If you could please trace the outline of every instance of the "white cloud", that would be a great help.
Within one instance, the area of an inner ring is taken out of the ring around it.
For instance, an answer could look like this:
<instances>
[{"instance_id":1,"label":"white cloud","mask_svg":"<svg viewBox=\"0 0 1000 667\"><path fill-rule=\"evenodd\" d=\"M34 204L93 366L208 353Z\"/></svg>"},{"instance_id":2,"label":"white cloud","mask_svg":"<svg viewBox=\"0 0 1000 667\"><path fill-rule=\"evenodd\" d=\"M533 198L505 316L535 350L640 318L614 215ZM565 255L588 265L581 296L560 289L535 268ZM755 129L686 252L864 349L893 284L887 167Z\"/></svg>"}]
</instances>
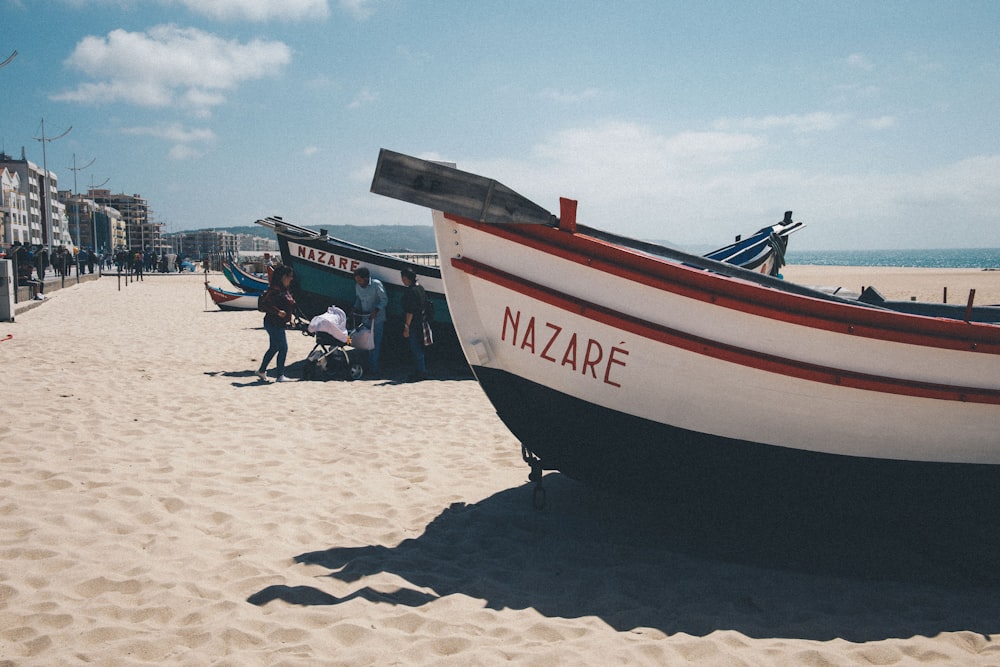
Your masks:
<instances>
[{"instance_id":1,"label":"white cloud","mask_svg":"<svg viewBox=\"0 0 1000 667\"><path fill-rule=\"evenodd\" d=\"M245 20L261 22L272 20L296 21L310 19L326 19L329 14L328 0L172 0L172 2L179 2L192 11L217 20Z\"/></svg>"},{"instance_id":2,"label":"white cloud","mask_svg":"<svg viewBox=\"0 0 1000 667\"><path fill-rule=\"evenodd\" d=\"M795 218L805 220L810 228L794 241L799 248L904 248L927 244L928 234L914 235L914 229L939 229L941 225L961 221L963 242L972 247L996 239L995 212L1000 209L1000 156L979 156L928 170L852 173L832 170L824 163L794 160L794 166L781 166L780 148L757 136L738 132L688 132L666 135L640 124L617 122L564 130L541 142L521 158L483 161L452 154L443 159L457 162L459 168L496 179L556 214L560 195L580 200L579 222L640 238L665 240L682 245L722 245L738 233L748 233L780 219L785 210L795 210Z\"/></svg>"},{"instance_id":3,"label":"white cloud","mask_svg":"<svg viewBox=\"0 0 1000 667\"><path fill-rule=\"evenodd\" d=\"M281 21L296 21L316 19L326 19L329 15L329 0L158 0L159 4L170 6L180 5L196 14L220 21L240 21L263 22L274 20ZM150 0L61 0L67 4L77 8L85 8L89 5L96 4L106 5L129 11L139 8Z\"/></svg>"},{"instance_id":4,"label":"white cloud","mask_svg":"<svg viewBox=\"0 0 1000 667\"><path fill-rule=\"evenodd\" d=\"M874 66L870 62L864 55L855 53L850 55L846 60L847 64L851 67L869 71L873 70Z\"/></svg>"},{"instance_id":5,"label":"white cloud","mask_svg":"<svg viewBox=\"0 0 1000 667\"><path fill-rule=\"evenodd\" d=\"M348 109L357 109L366 106L371 103L375 102L378 98L378 94L373 92L366 88L362 89L348 105Z\"/></svg>"},{"instance_id":6,"label":"white cloud","mask_svg":"<svg viewBox=\"0 0 1000 667\"><path fill-rule=\"evenodd\" d=\"M303 156L307 157L311 157L319 152L319 148L314 145L309 145L304 148L302 152Z\"/></svg>"},{"instance_id":7,"label":"white cloud","mask_svg":"<svg viewBox=\"0 0 1000 667\"><path fill-rule=\"evenodd\" d=\"M245 81L278 75L291 60L291 49L283 43L258 40L245 43L224 39L201 30L168 24L154 27L146 32L113 31L105 37L88 36L79 42L65 63L100 81L80 84L76 89L52 96L55 100L94 104L122 102L144 107L160 108L175 104L201 116L209 114L212 108L225 103L227 93Z\"/></svg>"},{"instance_id":8,"label":"white cloud","mask_svg":"<svg viewBox=\"0 0 1000 667\"><path fill-rule=\"evenodd\" d=\"M552 89L545 89L540 94L541 98L563 104L577 104L587 100L593 99L599 95L599 90L595 88L588 88L583 90L575 92Z\"/></svg>"},{"instance_id":9,"label":"white cloud","mask_svg":"<svg viewBox=\"0 0 1000 667\"><path fill-rule=\"evenodd\" d=\"M536 153L550 159L583 160L587 162L611 160L611 164L633 164L668 165L682 162L715 163L727 161L730 155L755 149L763 143L761 139L744 133L702 132L687 132L668 137L658 135L646 126L624 122L608 122L597 126L565 130L553 136L550 140L536 148Z\"/></svg>"},{"instance_id":10,"label":"white cloud","mask_svg":"<svg viewBox=\"0 0 1000 667\"><path fill-rule=\"evenodd\" d=\"M774 129L789 129L795 133L802 133L833 130L850 120L851 116L847 114L837 114L826 112L815 112L807 114L773 115L761 117L751 117L740 119L719 119L713 124L716 129L727 131L733 129L739 129L753 131L764 131Z\"/></svg>"},{"instance_id":11,"label":"white cloud","mask_svg":"<svg viewBox=\"0 0 1000 667\"><path fill-rule=\"evenodd\" d=\"M178 123L165 123L160 125L124 128L122 132L127 135L136 136L148 136L164 140L174 144L168 151L169 158L175 160L187 160L201 157L204 152L194 145L205 145L215 143L216 135L212 130L205 128L198 128L188 129Z\"/></svg>"},{"instance_id":12,"label":"white cloud","mask_svg":"<svg viewBox=\"0 0 1000 667\"><path fill-rule=\"evenodd\" d=\"M935 73L944 71L944 66L939 62L932 60L927 56L923 54L912 52L906 52L903 57L905 62L911 67L921 72L928 73Z\"/></svg>"},{"instance_id":13,"label":"white cloud","mask_svg":"<svg viewBox=\"0 0 1000 667\"><path fill-rule=\"evenodd\" d=\"M204 154L195 148L185 145L175 145L169 150L168 155L169 158L176 161L192 160L200 157Z\"/></svg>"},{"instance_id":14,"label":"white cloud","mask_svg":"<svg viewBox=\"0 0 1000 667\"><path fill-rule=\"evenodd\" d=\"M868 128L876 130L887 129L895 126L896 122L896 118L894 116L884 115L885 116L867 119L862 123Z\"/></svg>"},{"instance_id":15,"label":"white cloud","mask_svg":"<svg viewBox=\"0 0 1000 667\"><path fill-rule=\"evenodd\" d=\"M339 0L339 4L342 10L351 15L357 19L362 20L369 18L374 12L374 6L378 0Z\"/></svg>"},{"instance_id":16,"label":"white cloud","mask_svg":"<svg viewBox=\"0 0 1000 667\"><path fill-rule=\"evenodd\" d=\"M585 224L649 238L675 238L682 243L705 237L705 230L697 230L692 238L683 238L681 231L659 232L654 229L672 219L685 218L700 212L689 208L696 200L698 208L713 209L718 201L744 198L742 183L727 174L743 160L753 160L766 142L761 138L747 133L705 132L686 132L668 136L656 133L651 127L629 122L607 122L598 125L563 130L535 147L524 160L481 162L457 158L458 168L493 177L549 210L557 212L559 196L580 200L580 221ZM692 228L684 221L677 228L691 233ZM657 211L655 218L650 218L648 211ZM731 232L728 228L723 238L730 238Z\"/></svg>"},{"instance_id":17,"label":"white cloud","mask_svg":"<svg viewBox=\"0 0 1000 667\"><path fill-rule=\"evenodd\" d=\"M213 142L217 137L211 129L204 128L198 129L187 129L178 123L170 123L153 126L124 128L122 133L137 136L150 136L180 143L189 143L198 142L202 143Z\"/></svg>"}]
</instances>

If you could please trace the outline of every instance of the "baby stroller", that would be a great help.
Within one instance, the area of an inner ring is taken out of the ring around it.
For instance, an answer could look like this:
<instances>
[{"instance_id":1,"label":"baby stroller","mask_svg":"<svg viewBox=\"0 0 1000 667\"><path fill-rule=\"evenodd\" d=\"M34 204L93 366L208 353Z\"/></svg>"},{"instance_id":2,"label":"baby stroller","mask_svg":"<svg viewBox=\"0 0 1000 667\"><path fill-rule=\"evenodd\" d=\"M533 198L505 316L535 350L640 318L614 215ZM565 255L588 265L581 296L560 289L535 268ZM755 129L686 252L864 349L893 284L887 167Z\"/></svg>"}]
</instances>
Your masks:
<instances>
[{"instance_id":1,"label":"baby stroller","mask_svg":"<svg viewBox=\"0 0 1000 667\"><path fill-rule=\"evenodd\" d=\"M303 379L312 381L320 372L338 375L351 380L359 380L363 375L363 365L351 358L354 348L344 346L350 344L353 331L349 332L346 328L346 316L344 311L334 306L330 306L327 312L314 317L303 330L303 334L315 337L315 345L307 357L303 371Z\"/></svg>"}]
</instances>

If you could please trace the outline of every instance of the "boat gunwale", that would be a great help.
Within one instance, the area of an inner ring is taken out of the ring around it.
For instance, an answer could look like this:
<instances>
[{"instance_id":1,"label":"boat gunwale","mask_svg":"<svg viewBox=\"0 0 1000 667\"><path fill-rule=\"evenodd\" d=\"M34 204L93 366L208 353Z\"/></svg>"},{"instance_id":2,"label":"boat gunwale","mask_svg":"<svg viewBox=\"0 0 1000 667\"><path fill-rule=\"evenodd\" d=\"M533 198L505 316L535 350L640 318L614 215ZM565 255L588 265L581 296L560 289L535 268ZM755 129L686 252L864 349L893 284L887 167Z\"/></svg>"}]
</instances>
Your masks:
<instances>
[{"instance_id":1,"label":"boat gunwale","mask_svg":"<svg viewBox=\"0 0 1000 667\"><path fill-rule=\"evenodd\" d=\"M830 299L820 291L813 295L783 290L783 281L776 278L760 282L757 278L769 278L752 272L753 282L656 257L579 232L568 232L557 228L529 223L500 225L480 222L444 213L448 220L557 257L654 288L730 309L806 327L866 338L938 348L989 354L1000 354L1000 325L924 316L898 312L840 298ZM794 287L805 292L814 291L791 283Z\"/></svg>"},{"instance_id":2,"label":"boat gunwale","mask_svg":"<svg viewBox=\"0 0 1000 667\"><path fill-rule=\"evenodd\" d=\"M357 255L361 255L358 260L396 270L407 268L411 269L420 276L440 279L440 266L415 263L399 257L329 236L321 237L302 236L275 231L279 241L279 249L283 242L285 246L285 252L281 253L284 260L285 254L294 260L307 262L310 266L314 265L323 269L347 275L353 273L340 268L298 257L289 250L287 244L292 242L319 250L307 242L324 242L336 248L346 248ZM378 258L378 261L374 261L366 257Z\"/></svg>"}]
</instances>

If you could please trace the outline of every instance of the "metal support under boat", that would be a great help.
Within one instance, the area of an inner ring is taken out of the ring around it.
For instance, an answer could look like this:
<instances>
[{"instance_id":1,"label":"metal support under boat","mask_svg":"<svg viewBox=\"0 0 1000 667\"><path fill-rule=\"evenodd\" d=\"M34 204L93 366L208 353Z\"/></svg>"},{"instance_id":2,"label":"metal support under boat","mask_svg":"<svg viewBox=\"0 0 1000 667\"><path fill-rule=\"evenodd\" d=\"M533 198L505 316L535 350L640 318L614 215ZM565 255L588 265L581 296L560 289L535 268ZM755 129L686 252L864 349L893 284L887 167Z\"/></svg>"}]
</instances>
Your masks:
<instances>
[{"instance_id":1,"label":"metal support under boat","mask_svg":"<svg viewBox=\"0 0 1000 667\"><path fill-rule=\"evenodd\" d=\"M523 443L521 443L522 458L530 466L529 481L535 482L532 498L532 504L535 509L539 510L544 509L546 502L546 491L543 485L543 476L544 472L541 460Z\"/></svg>"}]
</instances>

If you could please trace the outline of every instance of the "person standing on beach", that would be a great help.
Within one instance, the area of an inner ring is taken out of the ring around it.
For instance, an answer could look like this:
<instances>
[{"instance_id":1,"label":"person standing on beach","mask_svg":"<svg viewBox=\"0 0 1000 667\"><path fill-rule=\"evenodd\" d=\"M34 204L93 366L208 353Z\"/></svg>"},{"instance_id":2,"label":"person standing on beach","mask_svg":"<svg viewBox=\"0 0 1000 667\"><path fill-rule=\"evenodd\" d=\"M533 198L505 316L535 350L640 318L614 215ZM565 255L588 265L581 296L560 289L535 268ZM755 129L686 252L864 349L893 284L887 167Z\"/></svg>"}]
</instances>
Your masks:
<instances>
[{"instance_id":1,"label":"person standing on beach","mask_svg":"<svg viewBox=\"0 0 1000 667\"><path fill-rule=\"evenodd\" d=\"M268 364L276 356L277 381L282 382L290 380L284 374L286 357L288 349L286 334L286 327L291 320L295 302L290 288L293 277L292 268L284 265L276 268L273 274L268 288L259 299L258 309L265 313L263 323L269 337L269 346L256 373L261 382L268 382L266 371Z\"/></svg>"},{"instance_id":2,"label":"person standing on beach","mask_svg":"<svg viewBox=\"0 0 1000 667\"><path fill-rule=\"evenodd\" d=\"M368 373L373 377L377 377L379 370L379 355L388 302L388 297L383 284L380 280L371 277L368 267L360 267L353 272L356 285L356 298L353 308L353 312L356 317L368 318L372 330L374 347L368 353Z\"/></svg>"},{"instance_id":3,"label":"person standing on beach","mask_svg":"<svg viewBox=\"0 0 1000 667\"><path fill-rule=\"evenodd\" d=\"M44 282L47 269L49 265L49 254L47 250L44 246L40 246L38 251L36 252L35 257L36 270L38 274L38 279L44 286Z\"/></svg>"},{"instance_id":4,"label":"person standing on beach","mask_svg":"<svg viewBox=\"0 0 1000 667\"><path fill-rule=\"evenodd\" d=\"M423 330L425 294L424 288L419 284L416 274L412 269L406 268L401 271L401 279L405 287L402 299L402 307L404 314L403 336L408 340L415 367L409 379L415 381L426 379L426 371Z\"/></svg>"}]
</instances>

